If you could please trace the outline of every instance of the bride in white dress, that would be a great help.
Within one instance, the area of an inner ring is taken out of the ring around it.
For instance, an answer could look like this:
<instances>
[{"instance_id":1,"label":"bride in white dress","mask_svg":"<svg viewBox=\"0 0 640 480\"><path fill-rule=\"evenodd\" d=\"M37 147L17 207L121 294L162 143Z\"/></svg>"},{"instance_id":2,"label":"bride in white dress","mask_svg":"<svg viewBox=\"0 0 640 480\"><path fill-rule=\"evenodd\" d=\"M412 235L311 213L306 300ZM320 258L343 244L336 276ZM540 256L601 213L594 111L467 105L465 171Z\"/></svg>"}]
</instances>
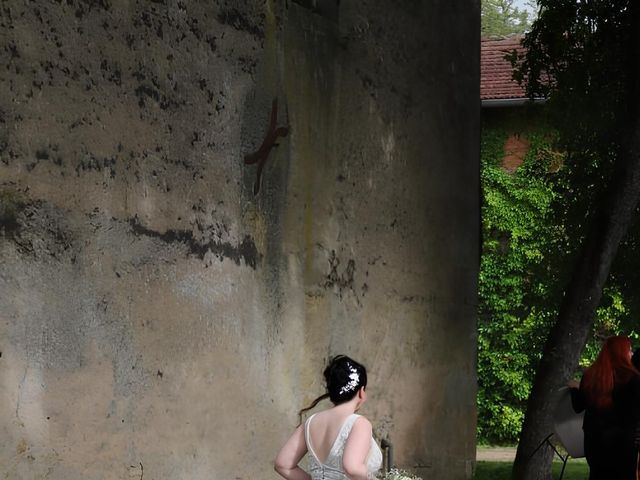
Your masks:
<instances>
[{"instance_id":1,"label":"bride in white dress","mask_svg":"<svg viewBox=\"0 0 640 480\"><path fill-rule=\"evenodd\" d=\"M382 454L379 447L373 439L371 423L365 418L355 413L367 399L366 389L367 379L366 370L364 366L346 356L340 355L331 360L324 373L328 392L319 397L308 407L300 411L300 415L316 406L319 401L329 397L334 406L311 416L293 432L278 454L275 461L275 470L287 480L369 480L374 478L382 463ZM305 472L298 464L308 451L310 458L310 472Z\"/></svg>"}]
</instances>

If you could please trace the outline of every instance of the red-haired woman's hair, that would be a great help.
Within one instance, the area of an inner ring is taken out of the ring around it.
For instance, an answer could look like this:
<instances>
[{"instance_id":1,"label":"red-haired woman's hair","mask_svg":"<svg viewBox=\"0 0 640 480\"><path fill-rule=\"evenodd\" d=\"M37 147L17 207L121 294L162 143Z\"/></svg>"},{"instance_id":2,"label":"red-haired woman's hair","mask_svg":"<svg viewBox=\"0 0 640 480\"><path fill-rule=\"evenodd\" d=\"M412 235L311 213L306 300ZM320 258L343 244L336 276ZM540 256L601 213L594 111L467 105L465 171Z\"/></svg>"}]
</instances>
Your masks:
<instances>
[{"instance_id":1,"label":"red-haired woman's hair","mask_svg":"<svg viewBox=\"0 0 640 480\"><path fill-rule=\"evenodd\" d=\"M597 408L606 408L612 405L612 393L615 385L627 383L635 375L640 374L633 366L630 359L631 342L627 336L613 336L606 340L596 360L585 372L581 387L585 394L587 404Z\"/></svg>"}]
</instances>

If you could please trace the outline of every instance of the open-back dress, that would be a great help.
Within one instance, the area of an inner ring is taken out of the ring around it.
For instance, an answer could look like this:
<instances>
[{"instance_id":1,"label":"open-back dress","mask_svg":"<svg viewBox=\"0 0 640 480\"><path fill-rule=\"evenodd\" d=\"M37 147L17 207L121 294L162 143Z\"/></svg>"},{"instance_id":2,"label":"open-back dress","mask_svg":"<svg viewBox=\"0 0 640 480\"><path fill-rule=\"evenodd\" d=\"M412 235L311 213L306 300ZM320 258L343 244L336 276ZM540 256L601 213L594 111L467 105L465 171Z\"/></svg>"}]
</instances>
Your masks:
<instances>
[{"instance_id":1,"label":"open-back dress","mask_svg":"<svg viewBox=\"0 0 640 480\"><path fill-rule=\"evenodd\" d=\"M315 415L315 414L307 419L304 429L307 448L310 455L310 473L312 480L348 480L343 468L343 464L342 460L345 446L352 428L359 415L355 414L351 414L344 422L330 450L326 460L322 462L319 460L312 446L309 433L309 427ZM382 465L382 452L373 438L371 438L371 446L366 461L368 473L368 478L375 479L375 475Z\"/></svg>"}]
</instances>

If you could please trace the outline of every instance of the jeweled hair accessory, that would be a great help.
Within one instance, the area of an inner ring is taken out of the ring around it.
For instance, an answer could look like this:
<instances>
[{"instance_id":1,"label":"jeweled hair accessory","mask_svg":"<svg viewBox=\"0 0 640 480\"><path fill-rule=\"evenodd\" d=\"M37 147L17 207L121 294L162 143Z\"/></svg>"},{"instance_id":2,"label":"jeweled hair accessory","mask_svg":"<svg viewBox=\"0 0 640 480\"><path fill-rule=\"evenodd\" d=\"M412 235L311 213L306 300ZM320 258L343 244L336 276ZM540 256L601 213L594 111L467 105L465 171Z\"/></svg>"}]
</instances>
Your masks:
<instances>
[{"instance_id":1,"label":"jeweled hair accessory","mask_svg":"<svg viewBox=\"0 0 640 480\"><path fill-rule=\"evenodd\" d=\"M356 389L359 384L360 378L356 368L354 366L347 362L347 365L350 372L349 377L349 382L340 389L339 394L341 395L345 393L350 392Z\"/></svg>"}]
</instances>

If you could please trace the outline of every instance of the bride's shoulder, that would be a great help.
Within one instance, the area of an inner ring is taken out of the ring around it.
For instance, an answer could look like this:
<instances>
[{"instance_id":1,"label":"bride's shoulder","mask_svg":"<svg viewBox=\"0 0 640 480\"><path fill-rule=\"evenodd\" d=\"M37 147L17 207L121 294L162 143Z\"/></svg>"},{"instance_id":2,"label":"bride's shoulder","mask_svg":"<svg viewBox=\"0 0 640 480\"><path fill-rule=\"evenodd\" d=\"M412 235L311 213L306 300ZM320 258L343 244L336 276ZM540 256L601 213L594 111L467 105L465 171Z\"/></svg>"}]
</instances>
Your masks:
<instances>
[{"instance_id":1,"label":"bride's shoulder","mask_svg":"<svg viewBox=\"0 0 640 480\"><path fill-rule=\"evenodd\" d=\"M322 419L330 417L332 413L331 409L323 409L325 410L320 410L311 415L311 417L313 417L317 419Z\"/></svg>"},{"instance_id":2,"label":"bride's shoulder","mask_svg":"<svg viewBox=\"0 0 640 480\"><path fill-rule=\"evenodd\" d=\"M372 431L372 425L370 421L365 417L361 415L355 414L354 413L355 419L353 423L353 428L357 428L360 430L365 430Z\"/></svg>"},{"instance_id":3,"label":"bride's shoulder","mask_svg":"<svg viewBox=\"0 0 640 480\"><path fill-rule=\"evenodd\" d=\"M369 420L362 416L359 415L355 416L354 414L354 421L352 421L347 433L349 442L363 443L368 441L372 436L372 426Z\"/></svg>"},{"instance_id":4,"label":"bride's shoulder","mask_svg":"<svg viewBox=\"0 0 640 480\"><path fill-rule=\"evenodd\" d=\"M326 409L324 410L318 411L307 417L304 423L309 423L313 418L313 423L316 424L320 424L324 423L329 419L331 415L330 413L330 409Z\"/></svg>"}]
</instances>

